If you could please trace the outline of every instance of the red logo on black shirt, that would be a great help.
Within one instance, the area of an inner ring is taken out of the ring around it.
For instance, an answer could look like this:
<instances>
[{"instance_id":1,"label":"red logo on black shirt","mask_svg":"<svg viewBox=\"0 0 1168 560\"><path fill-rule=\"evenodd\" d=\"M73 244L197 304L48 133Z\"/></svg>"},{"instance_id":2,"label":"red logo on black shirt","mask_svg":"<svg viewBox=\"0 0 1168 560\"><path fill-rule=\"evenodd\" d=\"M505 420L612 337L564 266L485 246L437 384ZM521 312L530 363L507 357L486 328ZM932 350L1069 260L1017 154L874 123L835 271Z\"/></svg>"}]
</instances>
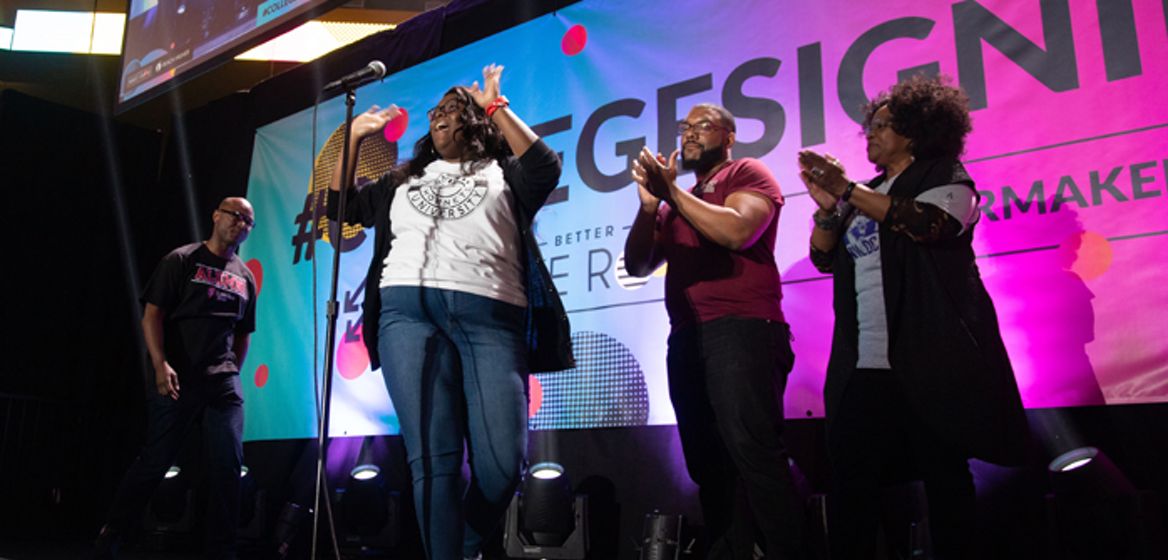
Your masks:
<instances>
[{"instance_id":1,"label":"red logo on black shirt","mask_svg":"<svg viewBox=\"0 0 1168 560\"><path fill-rule=\"evenodd\" d=\"M245 299L248 297L247 283L245 279L240 276L227 271L221 270L198 263L196 263L196 268L194 276L192 278L192 282L204 284L226 291L233 293Z\"/></svg>"}]
</instances>

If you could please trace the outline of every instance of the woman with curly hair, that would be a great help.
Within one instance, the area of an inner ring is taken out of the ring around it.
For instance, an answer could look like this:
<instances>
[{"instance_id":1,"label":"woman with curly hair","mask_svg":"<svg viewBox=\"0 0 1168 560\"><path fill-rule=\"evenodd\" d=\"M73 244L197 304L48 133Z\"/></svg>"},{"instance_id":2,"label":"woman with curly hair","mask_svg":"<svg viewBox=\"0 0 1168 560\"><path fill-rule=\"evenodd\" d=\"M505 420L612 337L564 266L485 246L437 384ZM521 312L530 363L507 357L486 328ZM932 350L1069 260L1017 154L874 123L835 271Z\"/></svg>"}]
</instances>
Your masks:
<instances>
[{"instance_id":1,"label":"woman with curly hair","mask_svg":"<svg viewBox=\"0 0 1168 560\"><path fill-rule=\"evenodd\" d=\"M820 271L833 274L835 325L825 388L828 454L834 478L827 508L832 558L875 558L880 486L892 482L920 478L926 491L933 548L937 558L964 558L973 556L974 486L967 462L971 456L999 463L1019 462L1027 432L1020 396L1000 333L993 304L982 283L972 248L973 229L979 218L977 190L959 159L971 126L966 96L943 80L918 77L883 92L866 107L864 123L868 158L880 175L863 183L852 180L834 157L803 150L799 155L800 174L817 206L811 238L811 260ZM908 532L906 527L886 527L885 531L892 539Z\"/></svg>"},{"instance_id":2,"label":"woman with curly hair","mask_svg":"<svg viewBox=\"0 0 1168 560\"><path fill-rule=\"evenodd\" d=\"M558 183L561 167L559 158L510 108L498 88L503 67L492 65L483 69L484 88L453 86L428 113L430 131L416 143L413 159L351 195L344 221L375 228L374 254L366 279L363 334L373 368L380 367L399 420L410 466L417 519L429 559L477 558L484 539L498 526L522 474L527 440L527 374L573 367L568 320L530 229L535 214ZM349 149L355 154L362 139L376 133L400 113L393 105L383 111L375 107L354 119ZM342 175L339 163L330 185L329 216L336 219ZM460 491L464 444L472 477L466 492Z\"/></svg>"}]
</instances>

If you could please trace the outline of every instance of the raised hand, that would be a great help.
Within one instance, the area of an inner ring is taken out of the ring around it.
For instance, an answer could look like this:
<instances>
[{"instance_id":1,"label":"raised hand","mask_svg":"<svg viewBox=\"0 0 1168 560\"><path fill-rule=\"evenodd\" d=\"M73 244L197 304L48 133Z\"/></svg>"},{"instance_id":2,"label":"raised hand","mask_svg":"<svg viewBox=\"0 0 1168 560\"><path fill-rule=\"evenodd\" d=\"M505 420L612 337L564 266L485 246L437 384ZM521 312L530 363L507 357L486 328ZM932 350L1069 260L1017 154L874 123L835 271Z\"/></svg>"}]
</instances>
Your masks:
<instances>
[{"instance_id":1,"label":"raised hand","mask_svg":"<svg viewBox=\"0 0 1168 560\"><path fill-rule=\"evenodd\" d=\"M358 141L383 129L387 123L401 114L401 110L396 105L392 104L386 108L382 109L376 105L354 118L351 129L352 142Z\"/></svg>"},{"instance_id":2,"label":"raised hand","mask_svg":"<svg viewBox=\"0 0 1168 560\"><path fill-rule=\"evenodd\" d=\"M504 67L493 63L483 68L483 84L481 90L478 81L474 82L469 90L470 95L478 106L485 109L489 104L500 96L500 78Z\"/></svg>"}]
</instances>

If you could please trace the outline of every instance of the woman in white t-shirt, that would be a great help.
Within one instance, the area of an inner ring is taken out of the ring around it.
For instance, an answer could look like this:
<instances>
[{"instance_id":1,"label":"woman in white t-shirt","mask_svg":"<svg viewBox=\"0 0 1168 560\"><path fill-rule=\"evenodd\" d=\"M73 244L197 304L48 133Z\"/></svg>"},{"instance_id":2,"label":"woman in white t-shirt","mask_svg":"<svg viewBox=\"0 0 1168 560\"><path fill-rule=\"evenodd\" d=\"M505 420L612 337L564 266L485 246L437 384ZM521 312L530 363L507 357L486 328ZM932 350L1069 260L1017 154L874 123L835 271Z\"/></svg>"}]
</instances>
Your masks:
<instances>
[{"instance_id":1,"label":"woman in white t-shirt","mask_svg":"<svg viewBox=\"0 0 1168 560\"><path fill-rule=\"evenodd\" d=\"M376 228L375 250L366 281L364 336L374 367L380 366L401 426L413 480L414 503L428 557L444 560L479 556L483 538L496 529L521 477L527 440L527 373L572 367L567 319L529 229L535 214L559 181L560 158L511 110L499 90L502 66L491 65L483 69L484 86L452 87L428 113L429 133L416 143L413 159L351 195L344 221ZM353 121L351 151L401 113L393 105L384 110L374 107ZM465 494L460 488L464 446L468 451L472 477ZM329 212L334 216L342 176L338 165L331 186Z\"/></svg>"},{"instance_id":2,"label":"woman in white t-shirt","mask_svg":"<svg viewBox=\"0 0 1168 560\"><path fill-rule=\"evenodd\" d=\"M880 485L916 477L924 481L933 553L939 558L974 558L974 487L968 464L969 456L1004 464L1020 461L1028 432L1016 384L1000 333L993 304L981 281L971 243L978 218L978 192L960 160L971 125L966 94L942 80L917 77L882 92L864 111L864 124L868 159L881 174L864 184L850 180L837 159L805 150L798 155L802 178L818 208L811 240L811 259L819 270L832 273L835 325L824 393L827 416L827 450L833 476L828 508L832 556L844 558L875 558ZM885 535L905 534L909 527L885 527Z\"/></svg>"}]
</instances>

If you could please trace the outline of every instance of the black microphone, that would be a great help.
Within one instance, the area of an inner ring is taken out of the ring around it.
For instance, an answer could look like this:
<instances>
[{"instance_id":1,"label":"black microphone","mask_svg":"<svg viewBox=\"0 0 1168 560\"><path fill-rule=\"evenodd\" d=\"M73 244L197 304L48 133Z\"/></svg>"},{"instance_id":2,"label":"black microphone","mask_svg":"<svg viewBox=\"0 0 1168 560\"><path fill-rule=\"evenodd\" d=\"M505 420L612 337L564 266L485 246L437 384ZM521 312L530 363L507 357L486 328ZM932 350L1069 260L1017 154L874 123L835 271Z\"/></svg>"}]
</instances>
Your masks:
<instances>
[{"instance_id":1,"label":"black microphone","mask_svg":"<svg viewBox=\"0 0 1168 560\"><path fill-rule=\"evenodd\" d=\"M330 92L338 90L351 90L371 82L383 79L386 73L386 67L380 60L373 60L366 66L326 85L323 90L325 92Z\"/></svg>"}]
</instances>

